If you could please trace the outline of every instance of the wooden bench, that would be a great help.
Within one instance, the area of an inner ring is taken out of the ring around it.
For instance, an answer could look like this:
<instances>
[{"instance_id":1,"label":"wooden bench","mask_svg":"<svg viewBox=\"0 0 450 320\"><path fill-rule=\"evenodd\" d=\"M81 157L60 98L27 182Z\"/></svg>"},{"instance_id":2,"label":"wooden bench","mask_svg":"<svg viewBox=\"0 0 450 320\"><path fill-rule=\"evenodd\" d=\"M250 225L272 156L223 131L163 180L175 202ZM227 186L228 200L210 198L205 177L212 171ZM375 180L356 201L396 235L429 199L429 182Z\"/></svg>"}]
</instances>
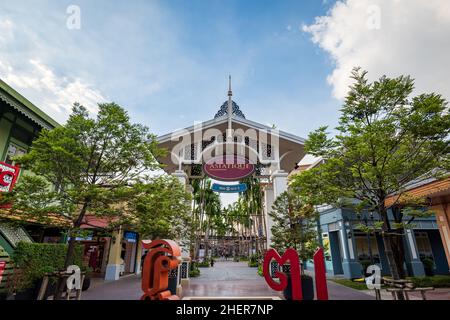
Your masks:
<instances>
[{"instance_id":1,"label":"wooden bench","mask_svg":"<svg viewBox=\"0 0 450 320\"><path fill-rule=\"evenodd\" d=\"M43 279L38 295L37 300L44 300L45 296L50 279L62 279L62 281L67 281L68 277L72 275L72 273L62 272L54 272L50 273L46 273L43 278ZM82 288L86 273L82 271L81 276L81 282L80 289L75 289L71 290L66 287L66 291L63 294L66 300L80 300L81 296ZM76 294L72 296L72 290Z\"/></svg>"},{"instance_id":2,"label":"wooden bench","mask_svg":"<svg viewBox=\"0 0 450 320\"><path fill-rule=\"evenodd\" d=\"M420 292L423 300L426 300L426 292L430 291L435 289L432 287L427 287L419 288L421 287L416 287L412 281L403 279L399 280L395 280L388 278L383 277L383 282L389 287L385 289L392 294L394 300L397 300L397 293L400 292L404 293L406 300L410 300L409 297L409 293L414 292Z\"/></svg>"}]
</instances>

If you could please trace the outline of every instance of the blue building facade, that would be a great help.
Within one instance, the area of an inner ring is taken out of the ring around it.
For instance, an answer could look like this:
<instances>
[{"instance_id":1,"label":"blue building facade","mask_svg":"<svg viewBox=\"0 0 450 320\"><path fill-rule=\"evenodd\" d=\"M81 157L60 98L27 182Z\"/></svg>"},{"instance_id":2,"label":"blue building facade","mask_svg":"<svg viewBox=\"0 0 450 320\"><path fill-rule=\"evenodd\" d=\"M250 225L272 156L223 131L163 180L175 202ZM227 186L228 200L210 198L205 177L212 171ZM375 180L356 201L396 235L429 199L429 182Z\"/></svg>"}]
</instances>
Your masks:
<instances>
[{"instance_id":1,"label":"blue building facade","mask_svg":"<svg viewBox=\"0 0 450 320\"><path fill-rule=\"evenodd\" d=\"M350 279L361 278L368 265L375 264L379 265L383 275L389 275L389 268L382 238L380 234L370 235L357 229L357 224L363 224L370 225L379 220L375 213L358 215L350 209L323 206L319 208L320 218L318 224L318 230L320 234L320 238L326 250L325 256L327 273L331 276L343 277ZM435 216L427 218L416 218L413 222L414 228L406 230L404 237L405 258L406 262L404 266L406 273L410 276L425 276L425 270L423 261L432 259L433 263L433 273L438 274L448 274L449 267L446 258ZM393 222L392 212L390 212L391 217Z\"/></svg>"}]
</instances>

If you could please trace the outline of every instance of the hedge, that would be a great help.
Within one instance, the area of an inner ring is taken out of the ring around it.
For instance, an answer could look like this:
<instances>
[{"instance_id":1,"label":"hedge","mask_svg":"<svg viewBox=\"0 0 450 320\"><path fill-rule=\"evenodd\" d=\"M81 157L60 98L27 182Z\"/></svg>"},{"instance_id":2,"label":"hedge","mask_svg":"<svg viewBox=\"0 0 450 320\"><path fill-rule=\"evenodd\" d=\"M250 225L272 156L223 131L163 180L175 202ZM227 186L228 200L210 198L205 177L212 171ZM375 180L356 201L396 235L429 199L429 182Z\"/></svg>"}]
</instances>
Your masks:
<instances>
[{"instance_id":1,"label":"hedge","mask_svg":"<svg viewBox=\"0 0 450 320\"><path fill-rule=\"evenodd\" d=\"M435 276L419 277L412 277L407 279L412 280L416 287L425 287L446 288L450 288L450 276L448 275L433 275Z\"/></svg>"},{"instance_id":2,"label":"hedge","mask_svg":"<svg viewBox=\"0 0 450 320\"><path fill-rule=\"evenodd\" d=\"M12 256L12 261L14 269L14 272L12 276L12 288L14 291L27 289L33 287L35 283L41 279L45 273L56 271L63 269L68 246L64 244L36 243L19 242ZM73 264L80 266L83 270L83 245L76 245Z\"/></svg>"}]
</instances>

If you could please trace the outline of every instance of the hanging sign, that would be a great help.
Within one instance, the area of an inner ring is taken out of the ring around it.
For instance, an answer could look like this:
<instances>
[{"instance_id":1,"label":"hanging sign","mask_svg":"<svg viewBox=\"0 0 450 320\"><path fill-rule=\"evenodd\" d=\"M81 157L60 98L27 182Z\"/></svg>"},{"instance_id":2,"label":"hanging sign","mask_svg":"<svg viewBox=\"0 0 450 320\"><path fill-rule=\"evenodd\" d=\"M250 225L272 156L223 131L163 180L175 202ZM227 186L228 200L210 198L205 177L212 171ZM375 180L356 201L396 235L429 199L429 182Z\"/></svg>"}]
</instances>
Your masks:
<instances>
[{"instance_id":1,"label":"hanging sign","mask_svg":"<svg viewBox=\"0 0 450 320\"><path fill-rule=\"evenodd\" d=\"M124 238L128 241L126 242L130 242L135 243L137 240L137 233L135 232L124 232Z\"/></svg>"},{"instance_id":2,"label":"hanging sign","mask_svg":"<svg viewBox=\"0 0 450 320\"><path fill-rule=\"evenodd\" d=\"M226 185L218 184L214 183L212 186L212 190L215 192L224 193L241 193L246 191L247 190L247 186L245 183L241 183L236 185Z\"/></svg>"},{"instance_id":3,"label":"hanging sign","mask_svg":"<svg viewBox=\"0 0 450 320\"><path fill-rule=\"evenodd\" d=\"M20 169L18 166L13 166L8 164L4 162L0 162L0 192L7 192L11 191L19 175Z\"/></svg>"},{"instance_id":4,"label":"hanging sign","mask_svg":"<svg viewBox=\"0 0 450 320\"><path fill-rule=\"evenodd\" d=\"M221 156L215 157L209 160L204 164L203 168L206 174L210 177L217 180L228 181L236 181L247 177L253 173L255 169L255 166L249 162L249 160L244 157L232 155L225 155Z\"/></svg>"}]
</instances>

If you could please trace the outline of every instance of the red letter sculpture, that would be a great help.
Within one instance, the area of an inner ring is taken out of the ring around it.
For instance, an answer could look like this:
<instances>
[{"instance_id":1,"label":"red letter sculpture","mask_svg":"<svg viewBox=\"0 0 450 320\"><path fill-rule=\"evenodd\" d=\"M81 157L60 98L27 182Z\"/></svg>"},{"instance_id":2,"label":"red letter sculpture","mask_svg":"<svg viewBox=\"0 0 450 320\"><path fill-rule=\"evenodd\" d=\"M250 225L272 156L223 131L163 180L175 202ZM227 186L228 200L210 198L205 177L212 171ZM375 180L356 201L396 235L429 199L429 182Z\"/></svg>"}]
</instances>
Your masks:
<instances>
[{"instance_id":1,"label":"red letter sculpture","mask_svg":"<svg viewBox=\"0 0 450 320\"><path fill-rule=\"evenodd\" d=\"M313 259L314 261L315 277L317 297L317 300L328 300L328 293L326 279L326 273L324 255L323 248L318 248L315 253Z\"/></svg>"},{"instance_id":2,"label":"red letter sculpture","mask_svg":"<svg viewBox=\"0 0 450 320\"><path fill-rule=\"evenodd\" d=\"M269 249L265 256L263 266L263 273L266 281L273 290L280 291L286 289L288 282L288 277L283 272L277 271L274 273L273 277L279 279L279 282L274 281L270 274L270 264L273 259L281 266L288 261L290 262L290 273L291 277L292 299L295 300L303 300L303 296L301 280L301 272L298 254L295 250L289 247L281 257L275 249ZM323 249L319 248L314 255L314 263L316 286L316 295L318 300L328 300L328 296Z\"/></svg>"},{"instance_id":3,"label":"red letter sculpture","mask_svg":"<svg viewBox=\"0 0 450 320\"><path fill-rule=\"evenodd\" d=\"M268 284L273 290L280 291L284 290L288 284L288 280L287 275L281 272L276 271L274 275L275 278L279 278L280 282L279 283L273 280L270 274L270 264L273 259L277 261L280 266L284 264L289 260L291 268L291 274L292 294L293 300L301 300L303 299L301 283L299 258L295 249L289 248L285 252L281 258L278 252L274 249L269 249L265 256L263 266L263 272L265 279Z\"/></svg>"},{"instance_id":4,"label":"red letter sculpture","mask_svg":"<svg viewBox=\"0 0 450 320\"><path fill-rule=\"evenodd\" d=\"M171 240L156 240L149 243L143 242L143 247L149 250L145 258L142 273L142 289L144 293L140 300L179 300L178 295L172 295L168 288L168 278L170 270L177 268L179 261L178 259L181 255L181 250L177 243Z\"/></svg>"}]
</instances>

